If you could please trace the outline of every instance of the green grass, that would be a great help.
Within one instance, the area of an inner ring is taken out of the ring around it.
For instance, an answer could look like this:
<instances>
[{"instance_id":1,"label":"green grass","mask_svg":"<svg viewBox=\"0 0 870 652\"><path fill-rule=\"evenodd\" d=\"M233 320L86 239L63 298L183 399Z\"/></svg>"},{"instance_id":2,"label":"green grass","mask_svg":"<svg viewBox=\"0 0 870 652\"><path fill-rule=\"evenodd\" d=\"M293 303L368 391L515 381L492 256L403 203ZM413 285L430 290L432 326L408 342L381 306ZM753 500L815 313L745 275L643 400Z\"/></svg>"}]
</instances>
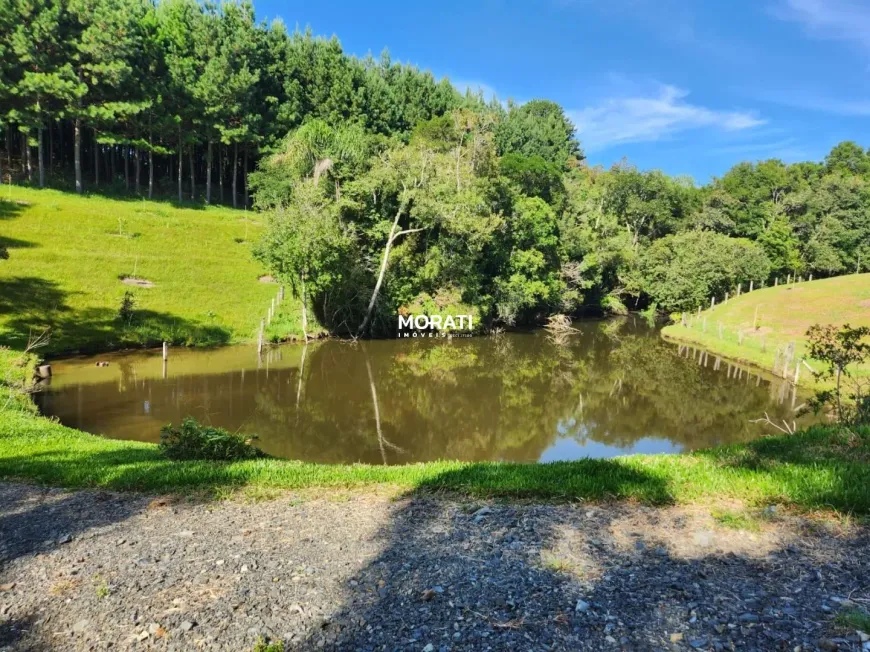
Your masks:
<instances>
[{"instance_id":1,"label":"green grass","mask_svg":"<svg viewBox=\"0 0 870 652\"><path fill-rule=\"evenodd\" d=\"M284 648L283 641L267 642L264 638L260 637L253 648L251 652L284 652Z\"/></svg>"},{"instance_id":2,"label":"green grass","mask_svg":"<svg viewBox=\"0 0 870 652\"><path fill-rule=\"evenodd\" d=\"M232 489L277 489L391 487L400 490L450 490L469 495L567 499L629 499L658 504L737 498L751 505L778 503L805 508L823 508L870 513L870 428L849 435L831 427L815 427L794 436L767 438L744 444L679 455L640 455L604 460L586 460L541 464L437 462L396 466L319 464L276 459L264 459L230 463L167 460L153 444L112 440L84 433L26 411L10 409L0 412L0 478L25 480L67 488L98 487L107 489L183 493L209 492L216 494Z\"/></svg>"},{"instance_id":3,"label":"green grass","mask_svg":"<svg viewBox=\"0 0 870 652\"><path fill-rule=\"evenodd\" d=\"M866 633L870 633L870 614L858 607L849 607L841 610L837 615L835 620L836 624L845 629L858 630L862 631Z\"/></svg>"},{"instance_id":4,"label":"green grass","mask_svg":"<svg viewBox=\"0 0 870 652\"><path fill-rule=\"evenodd\" d=\"M761 527L758 519L751 515L743 512L725 511L713 511L712 516L717 523L723 527L731 529L749 531L760 531Z\"/></svg>"},{"instance_id":5,"label":"green grass","mask_svg":"<svg viewBox=\"0 0 870 652\"><path fill-rule=\"evenodd\" d=\"M806 331L814 323L841 325L847 323L853 326L870 326L870 274L860 274L765 288L730 298L728 302L702 312L700 317L695 313L691 314L688 328L676 323L662 330L665 337L683 342L696 344L710 351L732 359L743 361L769 371L773 368L777 349L794 341L797 360L807 356ZM814 386L814 378L804 366L799 381L803 385ZM870 364L856 369L857 376L870 376ZM808 360L815 370L822 370L822 364ZM721 321L723 332L720 339L718 326ZM790 378L794 373L794 364L791 364ZM759 320L754 321L757 307Z\"/></svg>"},{"instance_id":6,"label":"green grass","mask_svg":"<svg viewBox=\"0 0 870 652\"><path fill-rule=\"evenodd\" d=\"M10 258L0 262L0 344L23 350L30 334L52 327L51 343L39 353L98 351L129 346L152 345L164 340L183 345L210 345L254 339L258 326L279 286L258 281L265 272L252 256L251 249L261 234L260 217L255 213L216 207L176 207L173 203L79 195L57 191L4 186L0 191L0 243L8 248ZM269 334L276 339L296 335L298 304L288 296L279 319L274 322ZM134 293L136 313L131 324L122 323L117 316L125 292ZM121 282L125 275L152 281L154 288L132 287Z\"/></svg>"}]
</instances>

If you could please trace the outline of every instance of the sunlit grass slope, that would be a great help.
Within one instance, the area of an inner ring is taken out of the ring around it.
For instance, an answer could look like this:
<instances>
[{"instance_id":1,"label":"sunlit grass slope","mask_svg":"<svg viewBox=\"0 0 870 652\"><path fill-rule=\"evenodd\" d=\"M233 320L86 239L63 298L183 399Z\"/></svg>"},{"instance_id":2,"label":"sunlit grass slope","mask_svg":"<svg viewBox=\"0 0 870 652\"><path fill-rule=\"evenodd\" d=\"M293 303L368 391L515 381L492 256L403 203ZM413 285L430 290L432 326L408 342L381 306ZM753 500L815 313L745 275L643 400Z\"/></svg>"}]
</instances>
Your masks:
<instances>
[{"instance_id":1,"label":"sunlit grass slope","mask_svg":"<svg viewBox=\"0 0 870 652\"><path fill-rule=\"evenodd\" d=\"M170 203L76 195L57 191L3 186L0 192L0 243L8 249L9 259L0 262L0 344L21 349L30 334L52 326L52 339L47 352L102 350L124 346L152 344L165 340L185 345L207 345L252 339L278 286L257 280L265 272L252 256L251 249L261 233L260 217L254 213L215 207L178 207ZM133 292L136 310L130 323L119 318L118 312L125 292ZM122 284L125 275L152 282L154 287L139 287ZM293 328L295 305L287 296L288 328Z\"/></svg>"},{"instance_id":2,"label":"sunlit grass slope","mask_svg":"<svg viewBox=\"0 0 870 652\"><path fill-rule=\"evenodd\" d=\"M768 370L772 369L777 349L794 341L798 360L807 354L806 331L813 324L845 324L870 326L870 274L858 274L766 288L730 298L727 304L720 304L703 312L699 318L696 312L691 315L690 327L686 328L678 324L666 327L662 333L667 337L697 344L709 350L734 359L743 360ZM812 384L812 377L804 367L802 374L802 384ZM865 366L856 372L861 375L870 375L870 366ZM719 322L723 326L723 337L719 337ZM822 366L809 361L818 370ZM706 332L703 324L706 317Z\"/></svg>"}]
</instances>

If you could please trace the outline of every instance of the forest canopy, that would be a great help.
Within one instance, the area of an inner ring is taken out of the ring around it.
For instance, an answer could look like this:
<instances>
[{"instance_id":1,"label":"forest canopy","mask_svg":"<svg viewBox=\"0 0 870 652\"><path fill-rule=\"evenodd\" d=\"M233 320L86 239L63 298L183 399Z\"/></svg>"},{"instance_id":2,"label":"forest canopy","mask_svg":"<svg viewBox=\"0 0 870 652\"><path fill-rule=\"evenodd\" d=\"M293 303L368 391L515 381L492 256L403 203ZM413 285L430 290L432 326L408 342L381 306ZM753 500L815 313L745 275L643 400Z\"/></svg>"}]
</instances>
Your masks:
<instances>
[{"instance_id":1,"label":"forest canopy","mask_svg":"<svg viewBox=\"0 0 870 652\"><path fill-rule=\"evenodd\" d=\"M822 162L743 161L706 185L622 162L607 170L587 165L574 127L560 105L542 98L520 104L458 91L449 81L383 55L357 58L343 52L340 41L257 21L252 3L175 0L6 0L0 4L0 122L6 135L0 175L23 183L152 196L172 195L177 201L219 202L262 211L269 228L256 253L331 331L386 335L395 329L397 312L470 313L489 326L537 323L554 313L617 312L654 305L664 311L691 310L738 286L763 285L788 275L828 276L866 270L870 256L870 153L855 142L840 142Z\"/></svg>"}]
</instances>

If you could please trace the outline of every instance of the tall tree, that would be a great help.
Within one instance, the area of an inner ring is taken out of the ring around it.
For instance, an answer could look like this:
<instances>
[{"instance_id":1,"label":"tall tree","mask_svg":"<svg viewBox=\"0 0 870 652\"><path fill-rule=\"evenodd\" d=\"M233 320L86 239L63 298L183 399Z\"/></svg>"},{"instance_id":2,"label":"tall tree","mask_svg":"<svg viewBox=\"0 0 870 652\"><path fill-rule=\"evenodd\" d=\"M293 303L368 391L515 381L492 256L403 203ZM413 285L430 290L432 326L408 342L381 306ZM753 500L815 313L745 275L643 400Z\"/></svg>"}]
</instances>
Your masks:
<instances>
[{"instance_id":1,"label":"tall tree","mask_svg":"<svg viewBox=\"0 0 870 652\"><path fill-rule=\"evenodd\" d=\"M565 169L574 162L583 159L583 154L575 135L575 128L560 105L547 100L533 100L521 105L511 104L506 117L497 132L496 140L500 154L515 153L530 157L538 156Z\"/></svg>"},{"instance_id":2,"label":"tall tree","mask_svg":"<svg viewBox=\"0 0 870 652\"><path fill-rule=\"evenodd\" d=\"M203 32L203 7L195 0L164 0L158 5L159 15L159 38L164 45L167 70L167 89L166 106L167 114L175 126L175 154L177 158L177 195L179 203L183 201L183 167L186 145L192 148L196 141L195 127L203 113L201 104L193 94L205 63L197 52L196 37ZM194 182L194 173L191 167L191 178ZM191 193L196 192L192 184Z\"/></svg>"},{"instance_id":3,"label":"tall tree","mask_svg":"<svg viewBox=\"0 0 870 652\"><path fill-rule=\"evenodd\" d=\"M45 160L44 133L45 127L64 115L64 109L75 96L78 86L70 60L68 35L69 23L62 3L51 0L10 0L4 10L10 29L5 38L9 55L16 61L14 80L10 80L9 94L12 101L7 117L9 121L18 124L24 135L29 149L36 131L39 187L45 186Z\"/></svg>"},{"instance_id":4,"label":"tall tree","mask_svg":"<svg viewBox=\"0 0 870 652\"><path fill-rule=\"evenodd\" d=\"M127 119L142 110L144 103L137 98L131 99L117 92L134 73L131 61L142 44L137 37L136 22L141 15L142 4L120 0L67 0L73 46L71 62L77 81L74 96L68 106L68 114L72 116L74 127L74 160L76 191L81 193L83 189L81 152L83 127L87 125L93 128L95 135L95 177L98 178L99 130L105 125L112 125L115 121Z\"/></svg>"}]
</instances>

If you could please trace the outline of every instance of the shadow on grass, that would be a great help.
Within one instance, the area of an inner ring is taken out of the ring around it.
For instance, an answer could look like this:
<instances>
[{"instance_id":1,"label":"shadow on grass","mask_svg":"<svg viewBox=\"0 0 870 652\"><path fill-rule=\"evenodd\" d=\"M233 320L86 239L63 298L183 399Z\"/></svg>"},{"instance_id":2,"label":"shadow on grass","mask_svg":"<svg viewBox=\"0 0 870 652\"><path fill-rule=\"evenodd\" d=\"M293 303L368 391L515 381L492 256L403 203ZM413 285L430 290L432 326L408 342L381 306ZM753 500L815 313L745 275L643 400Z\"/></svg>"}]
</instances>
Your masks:
<instances>
[{"instance_id":1,"label":"shadow on grass","mask_svg":"<svg viewBox=\"0 0 870 652\"><path fill-rule=\"evenodd\" d=\"M85 192L80 196L87 197L91 196L126 202L141 203L145 201L170 205L176 209L205 210L210 207L205 202L205 183L199 189L197 199L189 200L190 193L187 187L183 195L184 200L179 202L177 196L177 189L176 185L168 186L160 184L155 185L153 197L149 199L147 195L147 181L141 188L138 194L134 191L132 181L129 191L122 181L111 183L105 182L96 187L85 181ZM48 178L46 189L49 189L76 194L74 178L54 175ZM212 188L212 206L232 209L232 198L231 193L225 191L227 196L224 203L219 202L218 185ZM40 190L37 186L22 183L17 185L33 190ZM242 204L244 198L239 195L239 212L244 211ZM2 208L2 200L0 200L0 219L3 219Z\"/></svg>"},{"instance_id":2,"label":"shadow on grass","mask_svg":"<svg viewBox=\"0 0 870 652\"><path fill-rule=\"evenodd\" d=\"M674 501L664 481L649 474L606 460L581 460L574 462L543 464L507 464L473 463L455 471L440 471L436 467L420 476L414 476L419 467L312 464L273 459L231 463L199 461L172 461L162 456L156 448L123 448L99 451L76 450L75 442L59 443L55 449L16 455L0 455L0 477L30 479L49 485L157 492L213 492L222 488L258 485L282 489L321 487L325 489L363 487L375 484L413 486L408 495L430 495L437 492L448 492L458 495L558 500L586 498L591 499L621 498L638 500L651 504L665 504Z\"/></svg>"},{"instance_id":3,"label":"shadow on grass","mask_svg":"<svg viewBox=\"0 0 870 652\"><path fill-rule=\"evenodd\" d=\"M40 246L35 243L28 241L21 240L0 235L0 249L5 249L7 250L11 249L34 248Z\"/></svg>"},{"instance_id":4,"label":"shadow on grass","mask_svg":"<svg viewBox=\"0 0 870 652\"><path fill-rule=\"evenodd\" d=\"M14 201L10 201L0 195L0 220L12 219L19 216L25 206ZM0 193L2 193L5 188L0 187Z\"/></svg>"},{"instance_id":5,"label":"shadow on grass","mask_svg":"<svg viewBox=\"0 0 870 652\"><path fill-rule=\"evenodd\" d=\"M14 277L0 280L0 315L9 315L0 338L0 345L23 348L30 337L50 328L51 342L45 351L54 354L65 352L89 353L125 347L139 347L152 346L166 341L174 345L193 346L215 346L229 343L231 332L223 326L203 323L151 310L135 310L131 321L123 322L116 311L105 308L72 309L67 303L68 294L54 282L37 277Z\"/></svg>"},{"instance_id":6,"label":"shadow on grass","mask_svg":"<svg viewBox=\"0 0 870 652\"><path fill-rule=\"evenodd\" d=\"M332 465L273 459L228 463L168 460L154 447L114 441L72 430L46 419L12 416L0 421L0 476L28 478L61 486L153 491L207 491L226 486L261 486L279 489L363 487L380 484L406 488L410 497L446 491L473 497L501 497L558 500L630 500L656 505L715 498L743 500L752 504L777 503L803 509L831 507L845 512L870 513L870 466L863 460L870 444L870 429L864 429L844 440L835 428L816 427L790 437L776 437L745 444L689 454L582 460L541 464L440 462L418 465Z\"/></svg>"}]
</instances>

